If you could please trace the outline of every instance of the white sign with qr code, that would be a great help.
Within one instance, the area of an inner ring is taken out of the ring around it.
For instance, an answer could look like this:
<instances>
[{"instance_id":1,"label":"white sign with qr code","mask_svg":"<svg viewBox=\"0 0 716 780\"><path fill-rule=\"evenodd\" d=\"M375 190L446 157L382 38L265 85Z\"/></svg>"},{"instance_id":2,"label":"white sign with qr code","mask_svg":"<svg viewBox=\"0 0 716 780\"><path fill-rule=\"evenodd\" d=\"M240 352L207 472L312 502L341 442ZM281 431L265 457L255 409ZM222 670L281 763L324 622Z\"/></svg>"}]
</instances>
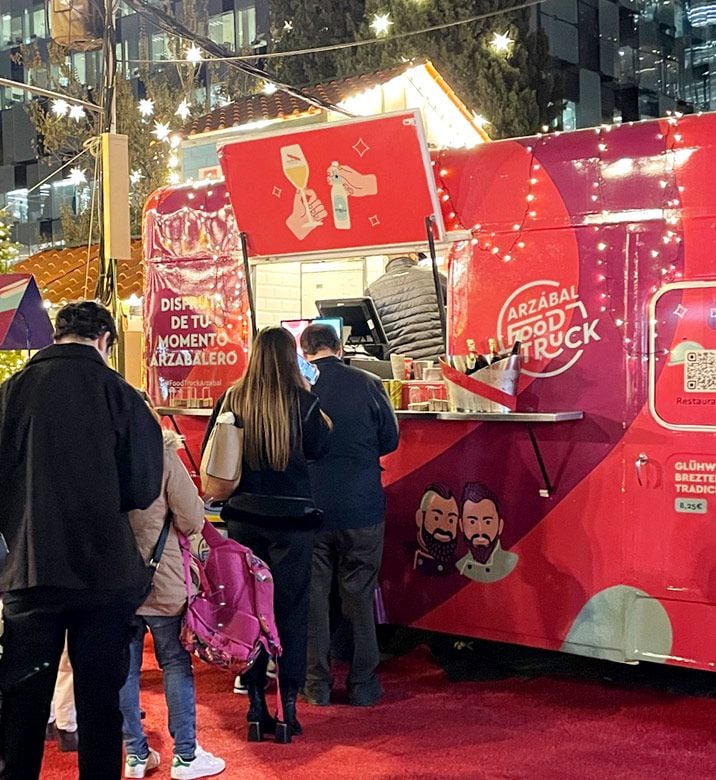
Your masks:
<instances>
[{"instance_id":1,"label":"white sign with qr code","mask_svg":"<svg viewBox=\"0 0 716 780\"><path fill-rule=\"evenodd\" d=\"M692 393L716 393L716 350L690 350L685 353L684 360L684 391Z\"/></svg>"}]
</instances>

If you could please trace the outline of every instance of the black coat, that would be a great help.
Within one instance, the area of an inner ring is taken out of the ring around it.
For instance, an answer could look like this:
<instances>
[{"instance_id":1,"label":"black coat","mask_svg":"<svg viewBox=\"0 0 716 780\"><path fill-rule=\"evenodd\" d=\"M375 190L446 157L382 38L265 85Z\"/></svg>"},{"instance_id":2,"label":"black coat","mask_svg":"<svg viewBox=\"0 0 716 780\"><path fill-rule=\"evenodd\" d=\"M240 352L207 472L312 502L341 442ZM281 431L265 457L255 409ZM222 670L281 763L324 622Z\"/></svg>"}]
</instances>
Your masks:
<instances>
[{"instance_id":1,"label":"black coat","mask_svg":"<svg viewBox=\"0 0 716 780\"><path fill-rule=\"evenodd\" d=\"M441 329L437 298L432 269L417 266L410 259L395 258L389 265L387 272L370 285L366 292L374 301L388 340L391 353L404 355L419 359L436 359L445 352ZM440 274L441 292L445 301L446 279Z\"/></svg>"},{"instance_id":2,"label":"black coat","mask_svg":"<svg viewBox=\"0 0 716 780\"><path fill-rule=\"evenodd\" d=\"M327 457L309 465L316 504L324 513L324 527L328 529L353 529L378 524L384 520L385 500L381 480L380 457L397 449L399 437L397 419L380 380L367 372L345 365L338 357L327 357L314 361L321 373L313 390L320 400L323 409L333 422L334 428Z\"/></svg>"},{"instance_id":3,"label":"black coat","mask_svg":"<svg viewBox=\"0 0 716 780\"><path fill-rule=\"evenodd\" d=\"M147 578L126 513L132 509L145 509L160 495L163 469L163 447L161 431L139 394L108 366L94 347L80 344L56 344L40 351L21 371L0 386L0 528L11 551L0 579L0 589L6 591L43 586L74 589L108 590L143 587Z\"/></svg>"}]
</instances>

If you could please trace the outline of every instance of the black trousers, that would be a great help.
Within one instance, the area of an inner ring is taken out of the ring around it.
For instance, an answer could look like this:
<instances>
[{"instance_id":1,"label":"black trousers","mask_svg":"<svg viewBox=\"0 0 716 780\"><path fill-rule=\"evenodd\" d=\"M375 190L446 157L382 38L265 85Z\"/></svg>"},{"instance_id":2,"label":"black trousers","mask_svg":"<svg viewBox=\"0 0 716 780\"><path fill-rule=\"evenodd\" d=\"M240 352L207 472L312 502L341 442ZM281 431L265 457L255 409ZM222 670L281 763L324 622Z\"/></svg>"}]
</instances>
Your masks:
<instances>
[{"instance_id":1,"label":"black trousers","mask_svg":"<svg viewBox=\"0 0 716 780\"><path fill-rule=\"evenodd\" d=\"M122 774L122 717L119 707L119 692L127 677L129 657L130 623L141 598L136 591L82 591L40 587L3 594L4 633L2 637L3 654L0 664L0 777L4 780L36 780L40 776L45 734L60 659L67 631L69 656L73 669L79 740L79 780L118 780Z\"/></svg>"},{"instance_id":2,"label":"black trousers","mask_svg":"<svg viewBox=\"0 0 716 780\"><path fill-rule=\"evenodd\" d=\"M330 617L330 602L332 582L336 579L343 617L352 630L353 647L351 667L347 682L349 688L373 681L379 661L379 654L374 617L373 596L382 557L384 537L384 522L377 525L357 529L321 531L316 538L313 555L309 625L307 685L318 687L330 687L332 682L330 663L331 636Z\"/></svg>"},{"instance_id":3,"label":"black trousers","mask_svg":"<svg viewBox=\"0 0 716 780\"><path fill-rule=\"evenodd\" d=\"M303 687L306 671L307 624L310 592L311 562L315 533L313 529L292 529L262 526L252 522L228 520L227 525L229 537L248 547L270 567L274 581L274 614L283 650L279 663L279 679L282 689L287 692L296 691ZM243 677L248 683L252 671Z\"/></svg>"}]
</instances>

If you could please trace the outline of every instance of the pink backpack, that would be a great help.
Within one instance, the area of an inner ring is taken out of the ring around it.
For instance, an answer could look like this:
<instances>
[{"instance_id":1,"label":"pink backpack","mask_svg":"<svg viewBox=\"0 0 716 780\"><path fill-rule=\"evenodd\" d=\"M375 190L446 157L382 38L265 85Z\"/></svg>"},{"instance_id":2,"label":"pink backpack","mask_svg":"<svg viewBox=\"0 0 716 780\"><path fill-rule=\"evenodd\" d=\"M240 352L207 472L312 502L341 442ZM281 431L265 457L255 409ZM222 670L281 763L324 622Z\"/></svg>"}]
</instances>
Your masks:
<instances>
[{"instance_id":1,"label":"pink backpack","mask_svg":"<svg viewBox=\"0 0 716 780\"><path fill-rule=\"evenodd\" d=\"M184 617L181 636L184 647L201 660L239 674L246 672L256 660L263 647L275 661L281 652L280 641L274 620L272 575L266 564L253 554L251 550L235 541L226 538L207 521L201 533L209 549L205 560L200 560L191 553L188 540L180 536L184 560L185 579L188 595L188 606ZM193 593L191 575L191 560L198 564L200 587L198 594Z\"/></svg>"}]
</instances>

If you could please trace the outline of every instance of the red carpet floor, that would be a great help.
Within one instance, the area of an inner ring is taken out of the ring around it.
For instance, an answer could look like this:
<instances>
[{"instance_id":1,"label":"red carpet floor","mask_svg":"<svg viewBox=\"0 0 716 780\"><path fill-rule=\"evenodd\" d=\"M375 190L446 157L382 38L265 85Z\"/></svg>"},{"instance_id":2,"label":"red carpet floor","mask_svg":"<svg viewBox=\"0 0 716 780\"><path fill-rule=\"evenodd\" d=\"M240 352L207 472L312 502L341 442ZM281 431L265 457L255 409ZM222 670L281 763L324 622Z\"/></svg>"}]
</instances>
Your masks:
<instances>
[{"instance_id":1,"label":"red carpet floor","mask_svg":"<svg viewBox=\"0 0 716 780\"><path fill-rule=\"evenodd\" d=\"M716 699L659 692L650 688L624 689L598 682L554 677L451 683L422 646L406 656L389 661L382 670L387 694L377 708L361 709L339 704L324 709L303 705L300 713L306 734L287 747L273 743L249 744L245 742L245 698L230 693L232 679L205 666L197 667L199 734L202 746L226 759L225 780L374 778L469 778L477 780L586 780L608 778L618 780L713 780L716 776ZM159 672L148 655L144 679L146 724L152 743L166 762L151 778L169 778L170 740L164 730L166 718ZM54 745L47 748L42 780L70 780L76 776L75 755L58 753Z\"/></svg>"}]
</instances>

